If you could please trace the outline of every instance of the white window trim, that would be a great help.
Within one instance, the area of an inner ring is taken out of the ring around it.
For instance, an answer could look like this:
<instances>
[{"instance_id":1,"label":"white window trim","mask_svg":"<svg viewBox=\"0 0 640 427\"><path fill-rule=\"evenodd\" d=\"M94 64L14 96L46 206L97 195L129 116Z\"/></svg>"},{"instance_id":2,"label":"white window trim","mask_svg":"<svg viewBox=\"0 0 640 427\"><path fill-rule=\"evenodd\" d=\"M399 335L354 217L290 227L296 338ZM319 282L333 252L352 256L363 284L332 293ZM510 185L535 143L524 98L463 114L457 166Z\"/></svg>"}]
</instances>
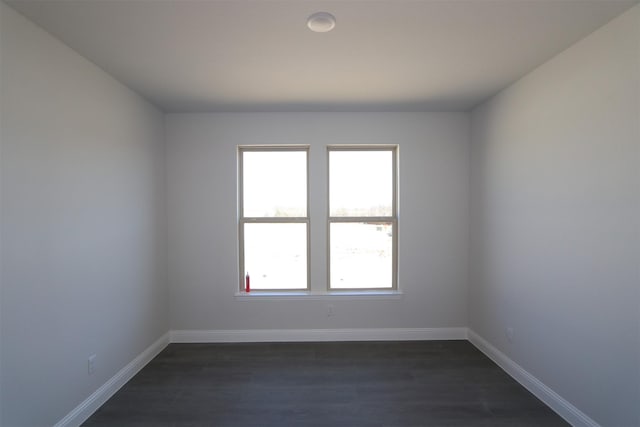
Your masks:
<instances>
[{"instance_id":1,"label":"white window trim","mask_svg":"<svg viewBox=\"0 0 640 427\"><path fill-rule=\"evenodd\" d=\"M327 191L326 207L327 211L327 233L326 237L327 247L327 286L326 284L327 293L353 293L380 292L390 291L391 292L398 292L398 201L398 170L399 146L396 144L383 145L375 144L359 144L357 145L327 145L326 153L327 181L326 185ZM330 153L333 151L391 151L392 155L392 216L363 217L357 216L343 216L335 217L331 216L330 205ZM340 222L390 222L392 226L392 286L389 288L331 288L331 250L330 233L331 223L338 223Z\"/></svg>"},{"instance_id":2,"label":"white window trim","mask_svg":"<svg viewBox=\"0 0 640 427\"><path fill-rule=\"evenodd\" d=\"M293 292L310 292L310 274L311 270L310 247L310 216L309 187L310 183L309 174L309 145L295 145L242 145L238 146L237 156L238 162L238 231L239 253L239 272L238 293L247 296L257 293L280 293L285 294ZM244 217L243 172L243 165L244 153L249 151L258 152L287 151L287 152L296 151L304 151L306 154L306 217ZM280 223L302 223L306 224L306 254L307 260L306 267L306 288L293 289L252 289L249 293L245 292L245 277L244 242L244 225L248 223L263 223L267 224Z\"/></svg>"}]
</instances>

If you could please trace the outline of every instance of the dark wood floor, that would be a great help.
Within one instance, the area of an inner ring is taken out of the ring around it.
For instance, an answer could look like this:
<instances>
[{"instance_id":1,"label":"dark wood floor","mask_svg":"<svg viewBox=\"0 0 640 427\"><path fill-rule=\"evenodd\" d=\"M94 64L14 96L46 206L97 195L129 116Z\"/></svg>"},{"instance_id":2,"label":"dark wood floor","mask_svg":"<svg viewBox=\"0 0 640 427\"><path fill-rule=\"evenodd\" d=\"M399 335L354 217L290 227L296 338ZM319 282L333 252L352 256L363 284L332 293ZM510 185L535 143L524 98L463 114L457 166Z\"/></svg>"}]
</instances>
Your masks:
<instances>
[{"instance_id":1,"label":"dark wood floor","mask_svg":"<svg viewBox=\"0 0 640 427\"><path fill-rule=\"evenodd\" d=\"M505 373L467 341L400 342L220 344L171 344L106 403L86 422L85 426L323 426L376 426L567 426L563 420Z\"/></svg>"}]
</instances>

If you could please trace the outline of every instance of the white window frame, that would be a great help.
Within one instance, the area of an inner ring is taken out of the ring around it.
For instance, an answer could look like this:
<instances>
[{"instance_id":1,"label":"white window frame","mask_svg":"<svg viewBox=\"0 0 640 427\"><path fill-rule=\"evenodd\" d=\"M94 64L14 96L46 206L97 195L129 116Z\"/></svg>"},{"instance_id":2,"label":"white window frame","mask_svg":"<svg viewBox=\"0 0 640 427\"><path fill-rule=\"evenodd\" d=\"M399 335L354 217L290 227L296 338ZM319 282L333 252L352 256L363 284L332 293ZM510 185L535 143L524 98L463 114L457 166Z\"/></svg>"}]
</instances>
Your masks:
<instances>
[{"instance_id":1,"label":"white window frame","mask_svg":"<svg viewBox=\"0 0 640 427\"><path fill-rule=\"evenodd\" d=\"M273 223L286 224L301 223L306 224L306 287L293 289L278 289L274 288L264 289L255 289L251 288L251 293L278 292L302 292L310 291L310 267L311 263L310 250L310 225L309 182L309 145L240 145L238 149L238 214L239 258L239 292L245 292L245 277L244 242L244 225L250 223L257 224L261 223L266 224L275 224ZM272 151L305 152L306 156L306 217L244 217L243 173L244 171L243 164L244 152L274 152Z\"/></svg>"},{"instance_id":2,"label":"white window frame","mask_svg":"<svg viewBox=\"0 0 640 427\"><path fill-rule=\"evenodd\" d=\"M327 145L327 158L326 162L327 168L327 198L326 202L327 216L327 292L336 293L340 292L353 293L359 292L394 291L398 290L398 200L398 153L399 147L397 144L389 145L366 145ZM388 216L331 216L330 199L331 201L330 174L330 153L333 151L390 151L392 155L392 214ZM331 223L345 223L378 222L390 222L392 226L392 286L389 288L370 288L364 287L360 288L331 288Z\"/></svg>"}]
</instances>

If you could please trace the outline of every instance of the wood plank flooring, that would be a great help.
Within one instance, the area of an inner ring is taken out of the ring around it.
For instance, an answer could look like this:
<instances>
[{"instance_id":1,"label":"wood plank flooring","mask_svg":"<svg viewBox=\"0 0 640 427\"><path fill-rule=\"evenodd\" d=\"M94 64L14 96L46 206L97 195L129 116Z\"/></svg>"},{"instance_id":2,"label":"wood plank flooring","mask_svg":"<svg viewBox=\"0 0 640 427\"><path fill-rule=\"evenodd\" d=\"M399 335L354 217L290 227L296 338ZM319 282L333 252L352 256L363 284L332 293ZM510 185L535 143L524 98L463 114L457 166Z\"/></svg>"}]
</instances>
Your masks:
<instances>
[{"instance_id":1,"label":"wood plank flooring","mask_svg":"<svg viewBox=\"0 0 640 427\"><path fill-rule=\"evenodd\" d=\"M232 426L325 427L332 426L359 427L483 426L567 426L566 422L511 378L467 341L412 341L406 342L260 343L256 344L171 344L86 421L85 426Z\"/></svg>"}]
</instances>

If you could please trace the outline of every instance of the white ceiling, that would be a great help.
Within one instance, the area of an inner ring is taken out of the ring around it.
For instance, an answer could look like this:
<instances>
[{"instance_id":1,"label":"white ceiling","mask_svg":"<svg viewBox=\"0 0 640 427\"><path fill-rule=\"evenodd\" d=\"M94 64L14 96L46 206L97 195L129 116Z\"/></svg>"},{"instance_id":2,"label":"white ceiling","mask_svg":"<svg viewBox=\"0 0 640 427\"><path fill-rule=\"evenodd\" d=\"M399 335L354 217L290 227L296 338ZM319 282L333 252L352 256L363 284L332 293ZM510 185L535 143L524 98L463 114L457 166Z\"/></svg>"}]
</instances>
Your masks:
<instances>
[{"instance_id":1,"label":"white ceiling","mask_svg":"<svg viewBox=\"0 0 640 427\"><path fill-rule=\"evenodd\" d=\"M6 2L121 81L166 111L452 111L469 109L631 7L639 0L379 0L373 1L271 0L6 0ZM306 18L316 11L328 11L335 15L338 24L331 33L311 33L306 27Z\"/></svg>"}]
</instances>

